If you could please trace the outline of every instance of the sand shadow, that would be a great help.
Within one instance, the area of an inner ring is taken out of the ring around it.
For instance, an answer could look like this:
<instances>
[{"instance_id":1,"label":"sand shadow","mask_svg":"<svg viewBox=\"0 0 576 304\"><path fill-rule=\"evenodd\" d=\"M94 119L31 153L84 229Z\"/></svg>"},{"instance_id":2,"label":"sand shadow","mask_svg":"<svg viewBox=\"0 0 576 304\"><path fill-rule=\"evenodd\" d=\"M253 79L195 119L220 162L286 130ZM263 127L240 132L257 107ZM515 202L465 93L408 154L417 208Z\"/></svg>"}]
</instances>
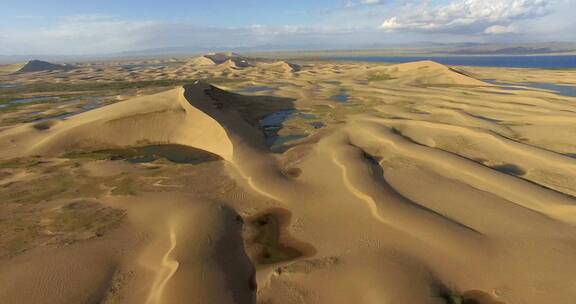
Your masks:
<instances>
[{"instance_id":1,"label":"sand shadow","mask_svg":"<svg viewBox=\"0 0 576 304\"><path fill-rule=\"evenodd\" d=\"M198 81L193 84L185 86L185 95L189 103L194 107L202 111L214 119L228 131L242 137L243 142L254 142L254 133L259 133L264 140L265 145L270 149L276 145L283 146L285 142L307 136L289 135L279 135L279 131L285 127L285 122L294 115L299 113L295 106L295 99L282 97L244 95L226 91L202 81Z\"/></svg>"},{"instance_id":2,"label":"sand shadow","mask_svg":"<svg viewBox=\"0 0 576 304\"><path fill-rule=\"evenodd\" d=\"M241 216L233 209L226 206L222 206L222 213L225 218L222 237L215 241L214 252L213 258L220 267L226 281L226 286L232 293L235 303L242 304L256 304L256 294L257 288L255 267L244 249L244 241L242 233L244 223Z\"/></svg>"}]
</instances>

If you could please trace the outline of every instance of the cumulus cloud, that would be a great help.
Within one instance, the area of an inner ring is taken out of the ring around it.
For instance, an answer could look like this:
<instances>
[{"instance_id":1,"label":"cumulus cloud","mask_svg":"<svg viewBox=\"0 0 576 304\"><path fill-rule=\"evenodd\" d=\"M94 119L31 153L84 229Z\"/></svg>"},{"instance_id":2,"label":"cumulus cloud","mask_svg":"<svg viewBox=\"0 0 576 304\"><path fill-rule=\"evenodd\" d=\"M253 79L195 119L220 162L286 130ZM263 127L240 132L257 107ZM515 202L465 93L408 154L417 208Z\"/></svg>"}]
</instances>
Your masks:
<instances>
[{"instance_id":1,"label":"cumulus cloud","mask_svg":"<svg viewBox=\"0 0 576 304\"><path fill-rule=\"evenodd\" d=\"M414 31L427 32L431 31L444 32L478 33L495 34L517 32L518 28L512 24L517 21L540 17L550 14L557 0L453 0L446 4L433 4L429 1L419 4L408 4L401 9L400 13L389 17L381 24L380 28L387 31Z\"/></svg>"}]
</instances>

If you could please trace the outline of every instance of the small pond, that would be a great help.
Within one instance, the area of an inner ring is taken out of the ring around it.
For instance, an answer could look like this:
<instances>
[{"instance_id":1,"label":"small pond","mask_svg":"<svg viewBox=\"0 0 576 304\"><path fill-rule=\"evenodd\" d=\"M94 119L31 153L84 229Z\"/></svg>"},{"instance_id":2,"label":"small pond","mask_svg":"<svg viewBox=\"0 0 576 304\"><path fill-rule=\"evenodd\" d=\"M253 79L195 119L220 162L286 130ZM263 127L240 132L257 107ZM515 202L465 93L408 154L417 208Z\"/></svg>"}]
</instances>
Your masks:
<instances>
[{"instance_id":1,"label":"small pond","mask_svg":"<svg viewBox=\"0 0 576 304\"><path fill-rule=\"evenodd\" d=\"M237 91L239 93L255 93L259 92L268 91L274 90L275 89L269 86L247 86L249 87L245 87Z\"/></svg>"},{"instance_id":2,"label":"small pond","mask_svg":"<svg viewBox=\"0 0 576 304\"><path fill-rule=\"evenodd\" d=\"M40 97L35 97L16 99L0 104L0 108L4 108L12 105L25 104L34 103L51 102L59 100L60 98L56 96L38 96Z\"/></svg>"},{"instance_id":3,"label":"small pond","mask_svg":"<svg viewBox=\"0 0 576 304\"><path fill-rule=\"evenodd\" d=\"M13 88L21 86L20 84L10 83L0 83L0 89L7 88Z\"/></svg>"},{"instance_id":4,"label":"small pond","mask_svg":"<svg viewBox=\"0 0 576 304\"><path fill-rule=\"evenodd\" d=\"M261 119L259 124L263 131L265 136L266 144L273 152L283 152L288 142L289 142L307 137L309 135L304 133L300 134L278 135L278 132L283 128L283 124L288 120L292 118L301 118L305 120L309 120L318 119L315 115L307 113L303 113L295 109L289 109L287 110L280 110ZM320 122L310 122L309 124L316 129L324 127L324 124Z\"/></svg>"},{"instance_id":5,"label":"small pond","mask_svg":"<svg viewBox=\"0 0 576 304\"><path fill-rule=\"evenodd\" d=\"M339 93L330 97L332 100L337 102L342 103L348 102L350 97L346 90L342 89Z\"/></svg>"}]
</instances>

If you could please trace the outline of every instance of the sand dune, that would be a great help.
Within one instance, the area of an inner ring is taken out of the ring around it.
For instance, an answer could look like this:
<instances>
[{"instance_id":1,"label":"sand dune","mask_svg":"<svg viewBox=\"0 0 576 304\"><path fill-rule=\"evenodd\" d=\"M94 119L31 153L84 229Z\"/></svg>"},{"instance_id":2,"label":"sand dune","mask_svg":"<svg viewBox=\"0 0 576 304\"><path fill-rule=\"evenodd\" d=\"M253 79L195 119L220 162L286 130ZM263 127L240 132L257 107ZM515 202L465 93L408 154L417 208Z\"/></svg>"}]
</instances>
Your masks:
<instances>
[{"instance_id":1,"label":"sand dune","mask_svg":"<svg viewBox=\"0 0 576 304\"><path fill-rule=\"evenodd\" d=\"M75 149L90 148L95 149L113 146L126 146L135 145L141 141L164 143L180 143L198 147L218 154L228 158L231 154L232 148L222 128L211 118L200 111L189 106L183 96L183 88L147 97L143 97L120 103L83 114L55 125L45 132L41 132L29 126L23 126L4 133L1 139L6 148L1 152L5 155L40 154L56 155ZM20 140L14 141L15 136Z\"/></svg>"},{"instance_id":2,"label":"sand dune","mask_svg":"<svg viewBox=\"0 0 576 304\"><path fill-rule=\"evenodd\" d=\"M416 62L406 63L379 68L372 71L372 77L381 79L392 83L403 84L430 85L461 85L488 86L490 85L466 75L459 71L437 63L432 61Z\"/></svg>"},{"instance_id":3,"label":"sand dune","mask_svg":"<svg viewBox=\"0 0 576 304\"><path fill-rule=\"evenodd\" d=\"M216 62L205 56L198 56L200 57L195 57L186 62L187 65L196 66L211 66L216 65Z\"/></svg>"},{"instance_id":4,"label":"sand dune","mask_svg":"<svg viewBox=\"0 0 576 304\"><path fill-rule=\"evenodd\" d=\"M297 72L301 70L301 66L284 61L275 61L277 62L267 63L260 63L258 66L262 68L267 71L278 72L282 73Z\"/></svg>"},{"instance_id":5,"label":"sand dune","mask_svg":"<svg viewBox=\"0 0 576 304\"><path fill-rule=\"evenodd\" d=\"M572 303L576 291L572 285L576 215L574 205L576 160L563 152L573 150L574 133L547 134L547 141L541 141L544 132L574 123L576 108L569 97L530 91L508 91L431 61L388 66L321 63L296 67L286 62L262 63L243 70L234 59L238 54L210 54L164 72L220 77L223 69L230 69L235 80L217 86L203 81L129 99L39 126L37 122L17 124L0 131L0 157L10 174L0 185L8 194L3 198L11 205L0 212L16 212L22 196L49 215L71 199L86 196L113 210L124 210L127 218L117 227L67 245L53 245L55 233L47 235L11 259L0 259L0 287L0 295L9 303L271 303L415 303L438 304L463 303ZM50 182L66 177L66 186L53 190ZM18 223L51 223L43 216ZM43 186L33 191L22 186L34 181ZM74 261L69 268L51 257ZM175 146L196 148L190 152L175 151ZM286 141L278 151L270 141ZM55 172L68 175L40 179ZM86 271L75 270L83 264L90 264ZM231 92L253 89L245 95ZM60 287L72 283L73 291ZM79 190L81 180L89 185ZM34 192L47 193L40 199Z\"/></svg>"},{"instance_id":6,"label":"sand dune","mask_svg":"<svg viewBox=\"0 0 576 304\"><path fill-rule=\"evenodd\" d=\"M3 74L12 74L16 72L21 69L24 65L24 63L18 63L16 64L0 65L0 73Z\"/></svg>"},{"instance_id":7,"label":"sand dune","mask_svg":"<svg viewBox=\"0 0 576 304\"><path fill-rule=\"evenodd\" d=\"M243 68L252 66L247 59L242 57L237 54L229 52L231 53L216 53L204 55L204 57L208 58L216 63L216 64L226 66L226 67Z\"/></svg>"}]
</instances>

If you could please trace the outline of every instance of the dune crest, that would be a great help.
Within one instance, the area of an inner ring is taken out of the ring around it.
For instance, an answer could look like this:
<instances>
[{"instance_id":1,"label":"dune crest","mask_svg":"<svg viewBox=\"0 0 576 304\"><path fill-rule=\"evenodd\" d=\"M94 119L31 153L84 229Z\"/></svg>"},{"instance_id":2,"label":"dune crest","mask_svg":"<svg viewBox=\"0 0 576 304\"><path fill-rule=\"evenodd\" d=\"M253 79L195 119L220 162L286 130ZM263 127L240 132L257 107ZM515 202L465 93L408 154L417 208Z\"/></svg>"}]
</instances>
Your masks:
<instances>
[{"instance_id":1,"label":"dune crest","mask_svg":"<svg viewBox=\"0 0 576 304\"><path fill-rule=\"evenodd\" d=\"M258 64L259 67L268 71L286 73L297 72L301 70L301 68L299 65L287 62L288 61L275 61L277 62L267 63L262 63Z\"/></svg>"},{"instance_id":2,"label":"dune crest","mask_svg":"<svg viewBox=\"0 0 576 304\"><path fill-rule=\"evenodd\" d=\"M208 58L220 66L236 68L244 68L253 66L252 65L247 58L242 57L235 53L229 52L224 53L212 53L203 56Z\"/></svg>"},{"instance_id":3,"label":"dune crest","mask_svg":"<svg viewBox=\"0 0 576 304\"><path fill-rule=\"evenodd\" d=\"M191 59L186 62L186 65L195 66L213 66L217 64L212 60L209 58L205 56L199 56Z\"/></svg>"},{"instance_id":4,"label":"dune crest","mask_svg":"<svg viewBox=\"0 0 576 304\"><path fill-rule=\"evenodd\" d=\"M233 148L224 129L214 119L192 106L184 96L184 88L179 88L157 94L133 99L81 114L59 123L44 132L40 132L29 126L22 126L0 134L0 140L6 148L0 152L3 156L30 155L57 155L68 151L88 149L94 150L113 147L124 147L136 145L140 143L172 143L186 145L211 152L227 159L231 159ZM202 94L210 85L198 82L196 92ZM12 138L20 138L15 143Z\"/></svg>"}]
</instances>

